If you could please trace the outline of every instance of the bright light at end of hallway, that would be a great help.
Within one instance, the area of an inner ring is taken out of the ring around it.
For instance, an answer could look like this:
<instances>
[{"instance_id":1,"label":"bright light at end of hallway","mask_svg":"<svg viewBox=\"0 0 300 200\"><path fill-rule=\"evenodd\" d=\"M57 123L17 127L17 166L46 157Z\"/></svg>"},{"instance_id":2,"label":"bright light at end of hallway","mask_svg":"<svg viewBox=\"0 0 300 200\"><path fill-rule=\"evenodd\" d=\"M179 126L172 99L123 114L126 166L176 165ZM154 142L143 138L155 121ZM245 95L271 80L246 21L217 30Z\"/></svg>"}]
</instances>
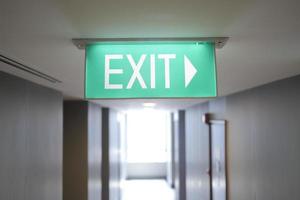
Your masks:
<instances>
[{"instance_id":1,"label":"bright light at end of hallway","mask_svg":"<svg viewBox=\"0 0 300 200\"><path fill-rule=\"evenodd\" d=\"M144 108L143 110L131 111L127 112L127 161L130 163L147 163L152 162L157 163L166 162L166 154L167 134L169 130L169 118L170 116L168 112L151 108Z\"/></svg>"}]
</instances>

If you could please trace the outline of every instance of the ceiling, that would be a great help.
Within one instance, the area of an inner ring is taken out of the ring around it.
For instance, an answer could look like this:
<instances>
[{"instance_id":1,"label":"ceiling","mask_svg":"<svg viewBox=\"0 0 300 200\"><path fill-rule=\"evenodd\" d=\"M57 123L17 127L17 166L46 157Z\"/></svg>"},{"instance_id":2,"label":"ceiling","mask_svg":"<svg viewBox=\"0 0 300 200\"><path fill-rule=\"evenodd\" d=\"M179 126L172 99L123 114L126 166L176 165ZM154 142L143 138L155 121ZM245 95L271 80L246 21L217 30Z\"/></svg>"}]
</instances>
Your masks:
<instances>
[{"instance_id":1,"label":"ceiling","mask_svg":"<svg viewBox=\"0 0 300 200\"><path fill-rule=\"evenodd\" d=\"M48 87L61 91L66 99L82 99L84 92L84 51L76 48L71 42L71 38L95 38L108 37L115 38L138 37L203 37L226 36L231 37L224 48L217 50L218 86L220 96L230 94L277 80L300 74L300 55L299 51L300 37L300 1L294 0L199 0L110 0L0 0L0 54L7 56L61 80L63 82L54 84L13 69L4 64L0 64L0 69ZM179 99L173 100L100 100L95 102L103 105L121 109L125 109L142 107L142 102L156 102L158 108L169 109L181 109L203 101L203 99Z\"/></svg>"}]
</instances>

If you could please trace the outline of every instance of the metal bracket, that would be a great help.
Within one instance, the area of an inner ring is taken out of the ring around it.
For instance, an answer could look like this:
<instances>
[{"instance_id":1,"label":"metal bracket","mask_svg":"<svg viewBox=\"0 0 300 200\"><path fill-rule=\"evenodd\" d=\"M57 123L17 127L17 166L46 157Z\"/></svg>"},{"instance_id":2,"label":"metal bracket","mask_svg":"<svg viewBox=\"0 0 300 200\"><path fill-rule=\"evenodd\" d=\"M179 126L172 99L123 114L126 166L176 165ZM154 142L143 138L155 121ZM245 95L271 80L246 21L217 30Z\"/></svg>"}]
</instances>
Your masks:
<instances>
[{"instance_id":1,"label":"metal bracket","mask_svg":"<svg viewBox=\"0 0 300 200\"><path fill-rule=\"evenodd\" d=\"M216 48L220 49L221 48L225 45L229 38L230 37L196 37L186 38L180 37L178 38L76 38L72 39L73 44L79 49L85 49L86 45L96 43L103 43L107 44L120 43L134 42L135 43L148 43L146 42L152 43L156 43L160 44L165 43L171 43L175 42L180 43L194 43L211 42L215 43Z\"/></svg>"}]
</instances>

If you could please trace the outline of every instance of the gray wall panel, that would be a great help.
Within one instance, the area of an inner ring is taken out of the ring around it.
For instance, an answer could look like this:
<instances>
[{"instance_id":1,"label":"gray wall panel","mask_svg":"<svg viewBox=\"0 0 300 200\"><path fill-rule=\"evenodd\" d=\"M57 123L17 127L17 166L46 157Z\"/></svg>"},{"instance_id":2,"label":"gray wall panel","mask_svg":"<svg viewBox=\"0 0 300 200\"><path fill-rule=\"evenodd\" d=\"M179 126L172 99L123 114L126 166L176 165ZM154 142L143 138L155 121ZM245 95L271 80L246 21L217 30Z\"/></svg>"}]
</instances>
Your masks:
<instances>
[{"instance_id":1,"label":"gray wall panel","mask_svg":"<svg viewBox=\"0 0 300 200\"><path fill-rule=\"evenodd\" d=\"M62 200L62 95L58 92L0 72L0 147L0 199L25 200Z\"/></svg>"},{"instance_id":2,"label":"gray wall panel","mask_svg":"<svg viewBox=\"0 0 300 200\"><path fill-rule=\"evenodd\" d=\"M185 120L186 124L186 185L187 190L186 192L187 200L209 200L209 177L207 173L207 169L209 168L208 151L208 127L202 123L202 115L208 111L208 104L204 103L186 111L186 116Z\"/></svg>"},{"instance_id":3,"label":"gray wall panel","mask_svg":"<svg viewBox=\"0 0 300 200\"><path fill-rule=\"evenodd\" d=\"M88 166L88 199L91 200L101 200L101 179L102 147L102 132L101 128L102 126L101 122L102 118L102 111L100 106L95 104L89 103L88 112Z\"/></svg>"},{"instance_id":4,"label":"gray wall panel","mask_svg":"<svg viewBox=\"0 0 300 200\"><path fill-rule=\"evenodd\" d=\"M200 122L197 126L194 117L200 117L200 113L207 112L211 113L213 119L226 119L228 122L227 132L228 148L228 168L229 200L279 200L286 199L293 200L300 199L299 183L300 177L300 122L300 76L276 82L257 88L218 99L205 104L200 105L187 110L187 131L191 138L187 140L187 147L202 141L200 138L192 139L197 134L195 130L199 129L202 126ZM201 198L205 192L199 188L196 190L189 190L188 199L209 199L207 198ZM207 156L196 150L197 153L187 152L187 157L194 159L207 160ZM194 172L196 177L200 175L199 169L188 162L187 173L190 174ZM204 139L202 145L206 147L208 140ZM188 176L188 182L192 181L192 177ZM202 180L198 177L197 181Z\"/></svg>"},{"instance_id":5,"label":"gray wall panel","mask_svg":"<svg viewBox=\"0 0 300 200\"><path fill-rule=\"evenodd\" d=\"M120 156L119 152L120 148L120 130L119 123L117 117L117 112L111 109L110 108L109 117L109 133L110 137L109 142L109 151L110 177L110 187L109 185L110 193L109 200L120 200Z\"/></svg>"}]
</instances>

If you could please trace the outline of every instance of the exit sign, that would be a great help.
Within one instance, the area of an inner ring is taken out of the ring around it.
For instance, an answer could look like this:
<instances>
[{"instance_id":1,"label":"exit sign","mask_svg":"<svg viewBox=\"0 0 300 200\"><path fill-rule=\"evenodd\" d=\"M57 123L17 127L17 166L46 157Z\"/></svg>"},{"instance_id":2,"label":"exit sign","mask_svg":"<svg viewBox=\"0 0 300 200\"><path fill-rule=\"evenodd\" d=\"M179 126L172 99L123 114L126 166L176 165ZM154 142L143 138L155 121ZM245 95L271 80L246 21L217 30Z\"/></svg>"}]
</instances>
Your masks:
<instances>
[{"instance_id":1,"label":"exit sign","mask_svg":"<svg viewBox=\"0 0 300 200\"><path fill-rule=\"evenodd\" d=\"M215 97L217 94L216 75L215 52L215 47L214 43L166 43L154 44L146 43L142 44L138 43L110 44L90 44L86 46L85 97L89 99L108 99L131 98L196 98Z\"/></svg>"}]
</instances>

